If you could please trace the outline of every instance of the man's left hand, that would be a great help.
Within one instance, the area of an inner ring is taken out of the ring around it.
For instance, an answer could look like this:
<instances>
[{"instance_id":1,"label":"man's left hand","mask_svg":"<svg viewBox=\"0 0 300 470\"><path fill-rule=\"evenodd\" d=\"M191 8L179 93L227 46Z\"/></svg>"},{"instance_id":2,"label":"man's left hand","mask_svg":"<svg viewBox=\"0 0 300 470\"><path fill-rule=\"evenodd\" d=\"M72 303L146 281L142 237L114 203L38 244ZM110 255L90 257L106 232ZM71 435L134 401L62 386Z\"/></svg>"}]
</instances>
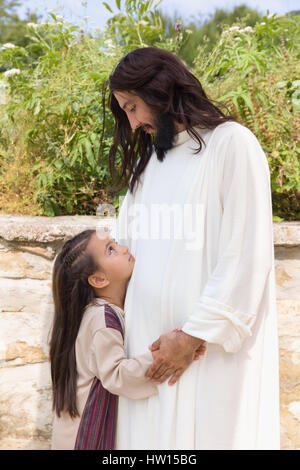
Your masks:
<instances>
[{"instance_id":1,"label":"man's left hand","mask_svg":"<svg viewBox=\"0 0 300 470\"><path fill-rule=\"evenodd\" d=\"M175 330L174 331L161 335L158 340L151 345L149 349L152 351L159 350L155 360L146 372L146 377L160 383L164 382L169 376L174 375L169 381L169 385L173 385L193 361L196 352L205 341L189 335L181 331Z\"/></svg>"}]
</instances>

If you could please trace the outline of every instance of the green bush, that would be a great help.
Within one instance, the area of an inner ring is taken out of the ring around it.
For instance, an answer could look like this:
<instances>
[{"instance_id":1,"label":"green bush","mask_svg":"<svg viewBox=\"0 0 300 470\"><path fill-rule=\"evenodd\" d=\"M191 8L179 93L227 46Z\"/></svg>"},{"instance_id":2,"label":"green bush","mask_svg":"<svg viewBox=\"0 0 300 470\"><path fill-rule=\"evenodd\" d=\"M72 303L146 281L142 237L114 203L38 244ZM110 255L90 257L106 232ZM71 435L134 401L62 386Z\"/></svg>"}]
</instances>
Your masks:
<instances>
[{"instance_id":1,"label":"green bush","mask_svg":"<svg viewBox=\"0 0 300 470\"><path fill-rule=\"evenodd\" d=\"M4 63L10 58L10 63L15 69L15 74L8 77L9 91L5 111L2 115L0 136L2 160L1 180L7 178L7 167L14 158L15 152L21 149L30 163L28 167L28 182L33 183L32 192L33 200L42 208L44 213L51 216L66 213L87 213L93 211L98 203L109 199L105 189L111 183L106 156L111 143L113 125L111 117L107 116L105 126L103 121L102 100L106 95L103 85L118 57L117 48L109 53L100 50L101 42L86 35L79 34L79 30L71 25L57 21L54 15L52 24L30 26L32 45L44 50L34 67L24 67L25 59L29 54L28 50L16 47L5 48L1 58ZM16 67L22 70L18 73ZM9 182L14 186L14 180Z\"/></svg>"},{"instance_id":2,"label":"green bush","mask_svg":"<svg viewBox=\"0 0 300 470\"><path fill-rule=\"evenodd\" d=\"M265 17L252 28L241 25L235 25L228 29L224 29L220 41L210 55L203 61L203 51L200 47L194 65L195 71L210 96L226 104L235 117L254 132L261 144L267 156L271 174L274 214L285 219L299 219L300 185L300 65L300 30L298 17L269 15Z\"/></svg>"},{"instance_id":3,"label":"green bush","mask_svg":"<svg viewBox=\"0 0 300 470\"><path fill-rule=\"evenodd\" d=\"M0 127L0 154L1 158L0 177L2 189L0 197L0 211L45 214L50 216L66 214L95 214L98 204L104 202L112 203L118 209L118 195L110 191L112 183L108 167L108 152L112 142L113 120L108 109L104 120L103 103L108 94L105 83L109 75L122 56L130 50L157 39L160 46L175 50L178 44L176 40L166 40L163 44L161 25L156 14L151 11L153 0L145 2L131 0L126 2L126 14L117 13L108 23L104 35L94 38L52 14L52 22L36 24L29 23L30 43L26 48L18 47L9 44L1 48L0 64L11 69L4 73L8 86L7 103L1 106ZM34 62L29 58L38 52L38 59Z\"/></svg>"}]
</instances>

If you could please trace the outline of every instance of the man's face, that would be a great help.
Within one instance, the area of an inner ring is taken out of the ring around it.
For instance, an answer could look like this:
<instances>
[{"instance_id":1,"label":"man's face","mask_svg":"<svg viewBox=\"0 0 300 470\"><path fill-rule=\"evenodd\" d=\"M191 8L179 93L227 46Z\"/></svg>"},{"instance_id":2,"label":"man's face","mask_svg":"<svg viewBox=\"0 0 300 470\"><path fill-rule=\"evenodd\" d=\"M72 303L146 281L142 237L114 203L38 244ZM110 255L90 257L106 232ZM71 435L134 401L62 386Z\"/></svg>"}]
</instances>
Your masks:
<instances>
[{"instance_id":1,"label":"man's face","mask_svg":"<svg viewBox=\"0 0 300 470\"><path fill-rule=\"evenodd\" d=\"M124 110L127 115L130 124L132 129L134 130L140 127L146 132L152 134L156 134L158 126L157 121L152 110L148 106L140 97L132 92L123 91L121 92L117 91L113 93L120 107Z\"/></svg>"},{"instance_id":2,"label":"man's face","mask_svg":"<svg viewBox=\"0 0 300 470\"><path fill-rule=\"evenodd\" d=\"M125 111L132 129L134 130L140 127L147 133L155 135L154 146L166 151L172 148L174 139L176 132L175 124L169 115L163 114L158 116L154 114L153 110L136 94L134 92L124 91L117 91L113 93L120 107Z\"/></svg>"}]
</instances>

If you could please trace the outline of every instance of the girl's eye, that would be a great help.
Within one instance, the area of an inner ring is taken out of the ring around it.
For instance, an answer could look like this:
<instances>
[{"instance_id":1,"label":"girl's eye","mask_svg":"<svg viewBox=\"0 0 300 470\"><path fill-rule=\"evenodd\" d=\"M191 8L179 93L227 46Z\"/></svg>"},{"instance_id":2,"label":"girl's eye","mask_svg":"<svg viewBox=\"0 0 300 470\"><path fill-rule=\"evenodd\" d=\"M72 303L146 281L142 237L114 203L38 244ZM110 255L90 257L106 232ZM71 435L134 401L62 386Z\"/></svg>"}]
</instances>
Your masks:
<instances>
[{"instance_id":1,"label":"girl's eye","mask_svg":"<svg viewBox=\"0 0 300 470\"><path fill-rule=\"evenodd\" d=\"M136 107L135 105L131 110L130 108L130 112L131 112L135 111Z\"/></svg>"},{"instance_id":2,"label":"girl's eye","mask_svg":"<svg viewBox=\"0 0 300 470\"><path fill-rule=\"evenodd\" d=\"M115 249L111 246L109 246L109 252L112 248L113 251ZM111 252L110 251L110 253L111 253Z\"/></svg>"}]
</instances>

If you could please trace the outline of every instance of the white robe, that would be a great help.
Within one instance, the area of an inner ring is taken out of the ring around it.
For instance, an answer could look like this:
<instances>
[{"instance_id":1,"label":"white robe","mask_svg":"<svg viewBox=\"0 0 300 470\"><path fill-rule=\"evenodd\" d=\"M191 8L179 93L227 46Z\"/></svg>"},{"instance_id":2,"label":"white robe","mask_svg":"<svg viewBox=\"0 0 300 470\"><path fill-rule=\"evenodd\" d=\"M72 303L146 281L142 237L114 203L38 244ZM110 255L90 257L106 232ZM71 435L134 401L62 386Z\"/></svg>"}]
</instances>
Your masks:
<instances>
[{"instance_id":1,"label":"white robe","mask_svg":"<svg viewBox=\"0 0 300 470\"><path fill-rule=\"evenodd\" d=\"M272 210L269 169L265 155L252 132L240 124L227 122L210 131L199 130L206 144L198 154L193 154L198 145L185 131L178 134L175 146L167 154L161 163L154 152L142 176L141 183L133 195L128 190L111 235L122 244L126 244L136 261L125 299L126 333L126 346L128 358L144 353L150 344L162 334L182 325L185 333L206 340L207 353L191 364L175 385L169 386L167 381L159 386L159 394L143 400L119 399L117 435L117 449L280 449L278 346L274 266ZM198 239L190 241L191 232L185 231L185 237L180 237L166 217L167 211L162 211L166 226L162 228L150 215L153 208L184 208L200 208L195 229ZM171 227L169 236L167 227Z\"/></svg>"}]
</instances>

